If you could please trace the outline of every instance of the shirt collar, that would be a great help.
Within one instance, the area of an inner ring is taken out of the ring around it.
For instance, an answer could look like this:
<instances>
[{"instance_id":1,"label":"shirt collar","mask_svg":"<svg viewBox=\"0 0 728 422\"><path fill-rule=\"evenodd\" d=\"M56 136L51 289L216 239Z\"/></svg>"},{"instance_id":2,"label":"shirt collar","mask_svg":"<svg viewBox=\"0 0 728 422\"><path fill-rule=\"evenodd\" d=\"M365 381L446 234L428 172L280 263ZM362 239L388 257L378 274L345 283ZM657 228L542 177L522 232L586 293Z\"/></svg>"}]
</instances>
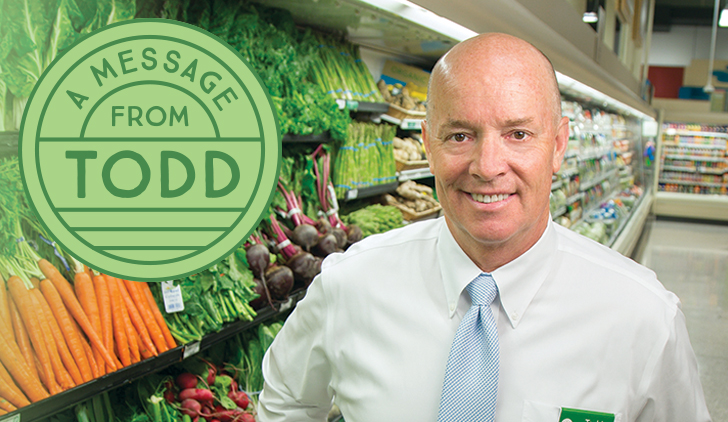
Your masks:
<instances>
[{"instance_id":1,"label":"shirt collar","mask_svg":"<svg viewBox=\"0 0 728 422\"><path fill-rule=\"evenodd\" d=\"M549 220L547 227L539 240L528 251L509 263L497 269L491 273L498 288L501 305L514 329L517 327L530 303L550 272L553 264L553 253L556 249L557 240L553 222ZM465 253L456 242L443 218L438 244L438 256L450 317L454 316L460 296L467 285L479 275L482 271Z\"/></svg>"}]
</instances>

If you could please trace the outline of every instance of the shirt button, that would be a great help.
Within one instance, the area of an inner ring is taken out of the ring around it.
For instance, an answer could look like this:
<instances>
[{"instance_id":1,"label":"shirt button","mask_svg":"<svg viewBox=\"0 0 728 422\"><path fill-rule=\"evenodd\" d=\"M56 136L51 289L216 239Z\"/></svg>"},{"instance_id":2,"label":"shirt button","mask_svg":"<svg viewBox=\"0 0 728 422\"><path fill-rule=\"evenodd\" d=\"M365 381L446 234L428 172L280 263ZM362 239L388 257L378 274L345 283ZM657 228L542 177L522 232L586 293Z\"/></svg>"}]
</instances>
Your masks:
<instances>
[{"instance_id":1,"label":"shirt button","mask_svg":"<svg viewBox=\"0 0 728 422\"><path fill-rule=\"evenodd\" d=\"M518 312L512 312L511 317L512 320L517 321L519 319L519 315Z\"/></svg>"},{"instance_id":2,"label":"shirt button","mask_svg":"<svg viewBox=\"0 0 728 422\"><path fill-rule=\"evenodd\" d=\"M455 305L451 304L449 307L449 308L451 312L455 310L456 306L455 308Z\"/></svg>"}]
</instances>

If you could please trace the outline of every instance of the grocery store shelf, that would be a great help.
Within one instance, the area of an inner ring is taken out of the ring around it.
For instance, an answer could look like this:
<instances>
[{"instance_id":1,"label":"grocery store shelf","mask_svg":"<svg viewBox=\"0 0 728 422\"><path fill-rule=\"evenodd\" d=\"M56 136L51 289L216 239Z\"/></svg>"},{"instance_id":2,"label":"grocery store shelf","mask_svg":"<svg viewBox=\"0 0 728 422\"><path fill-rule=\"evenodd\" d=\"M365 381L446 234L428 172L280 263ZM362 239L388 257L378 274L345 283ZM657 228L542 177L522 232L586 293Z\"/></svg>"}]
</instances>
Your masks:
<instances>
[{"instance_id":1,"label":"grocery store shelf","mask_svg":"<svg viewBox=\"0 0 728 422\"><path fill-rule=\"evenodd\" d=\"M728 196L724 195L692 194L667 192L656 192L653 210L654 215L665 216L728 221Z\"/></svg>"},{"instance_id":2,"label":"grocery store shelf","mask_svg":"<svg viewBox=\"0 0 728 422\"><path fill-rule=\"evenodd\" d=\"M553 192L553 190L561 188L563 186L563 182L561 180L557 180L553 182L552 183L551 189Z\"/></svg>"},{"instance_id":3,"label":"grocery store shelf","mask_svg":"<svg viewBox=\"0 0 728 422\"><path fill-rule=\"evenodd\" d=\"M677 154L665 154L665 158L669 159L682 160L702 161L709 162L728 162L728 159L721 157L714 157L696 156Z\"/></svg>"},{"instance_id":4,"label":"grocery store shelf","mask_svg":"<svg viewBox=\"0 0 728 422\"><path fill-rule=\"evenodd\" d=\"M707 137L724 138L728 138L728 134L719 132L711 132L695 131L679 129L669 129L669 128L665 130L665 135L671 136L676 135L692 137Z\"/></svg>"},{"instance_id":5,"label":"grocery store shelf","mask_svg":"<svg viewBox=\"0 0 728 422\"><path fill-rule=\"evenodd\" d=\"M567 168L569 169L564 169L559 171L558 174L561 176L565 177L569 177L574 175L579 174L579 172L578 168Z\"/></svg>"},{"instance_id":6,"label":"grocery store shelf","mask_svg":"<svg viewBox=\"0 0 728 422\"><path fill-rule=\"evenodd\" d=\"M728 168L712 168L700 166L697 171L701 173L708 174L721 175L727 172L728 172Z\"/></svg>"},{"instance_id":7,"label":"grocery store shelf","mask_svg":"<svg viewBox=\"0 0 728 422\"><path fill-rule=\"evenodd\" d=\"M713 145L703 145L699 144L681 143L669 143L665 142L663 146L670 148L683 148L706 149L710 149L725 150L727 146Z\"/></svg>"},{"instance_id":8,"label":"grocery store shelf","mask_svg":"<svg viewBox=\"0 0 728 422\"><path fill-rule=\"evenodd\" d=\"M569 196L566 200L566 205L571 204L583 198L584 195L583 192L579 192Z\"/></svg>"},{"instance_id":9,"label":"grocery store shelf","mask_svg":"<svg viewBox=\"0 0 728 422\"><path fill-rule=\"evenodd\" d=\"M600 175L592 179L585 182L580 182L580 191L585 191L589 189L614 176L618 169L614 168L606 172L601 173Z\"/></svg>"},{"instance_id":10,"label":"grocery store shelf","mask_svg":"<svg viewBox=\"0 0 728 422\"><path fill-rule=\"evenodd\" d=\"M663 170L672 171L676 171L693 173L697 172L697 168L696 167L676 166L667 165L663 165L661 169Z\"/></svg>"},{"instance_id":11,"label":"grocery store shelf","mask_svg":"<svg viewBox=\"0 0 728 422\"><path fill-rule=\"evenodd\" d=\"M623 224L616 232L616 237L611 241L609 247L625 256L630 257L638 241L650 212L654 198L652 191L650 190L643 194L633 209L630 215Z\"/></svg>"},{"instance_id":12,"label":"grocery store shelf","mask_svg":"<svg viewBox=\"0 0 728 422\"><path fill-rule=\"evenodd\" d=\"M19 132L0 132L0 158L14 156L18 154L18 140Z\"/></svg>"},{"instance_id":13,"label":"grocery store shelf","mask_svg":"<svg viewBox=\"0 0 728 422\"><path fill-rule=\"evenodd\" d=\"M252 328L278 315L285 313L305 296L305 289L291 295L288 301L280 305L279 310L275 311L268 307L259 311L254 321L238 321L230 323L224 326L221 331L204 336L200 342L193 342L167 351L154 358L144 360L43 400L22 408L3 416L2 421L11 421L30 422L44 420L52 415L104 392L112 390L146 376L160 371L214 345L224 341L239 333Z\"/></svg>"},{"instance_id":14,"label":"grocery store shelf","mask_svg":"<svg viewBox=\"0 0 728 422\"><path fill-rule=\"evenodd\" d=\"M285 134L282 137L282 143L327 143L332 141L329 132L324 132L326 133L318 134L305 135Z\"/></svg>"},{"instance_id":15,"label":"grocery store shelf","mask_svg":"<svg viewBox=\"0 0 728 422\"><path fill-rule=\"evenodd\" d=\"M567 212L567 207L565 206L560 206L552 215L552 220L559 217L563 215Z\"/></svg>"},{"instance_id":16,"label":"grocery store shelf","mask_svg":"<svg viewBox=\"0 0 728 422\"><path fill-rule=\"evenodd\" d=\"M354 112L382 113L386 113L389 109L389 103L365 102L361 101L349 100L337 99L336 102L341 110L345 109Z\"/></svg>"},{"instance_id":17,"label":"grocery store shelf","mask_svg":"<svg viewBox=\"0 0 728 422\"><path fill-rule=\"evenodd\" d=\"M599 148L586 151L578 155L578 161L584 161L599 158L615 153L612 147L608 147L606 148Z\"/></svg>"},{"instance_id":18,"label":"grocery store shelf","mask_svg":"<svg viewBox=\"0 0 728 422\"><path fill-rule=\"evenodd\" d=\"M424 119L399 119L391 116L387 114L383 114L380 116L381 120L382 120L400 127L403 130L421 130L421 125Z\"/></svg>"},{"instance_id":19,"label":"grocery store shelf","mask_svg":"<svg viewBox=\"0 0 728 422\"><path fill-rule=\"evenodd\" d=\"M433 177L433 174L430 172L429 167L424 167L424 168L405 170L398 173L398 178L399 182L404 182L408 180L415 180L429 177Z\"/></svg>"},{"instance_id":20,"label":"grocery store shelf","mask_svg":"<svg viewBox=\"0 0 728 422\"><path fill-rule=\"evenodd\" d=\"M728 185L724 183L715 183L709 182L691 181L675 180L663 179L659 179L659 183L668 184L672 184L692 186L718 187L727 187Z\"/></svg>"},{"instance_id":21,"label":"grocery store shelf","mask_svg":"<svg viewBox=\"0 0 728 422\"><path fill-rule=\"evenodd\" d=\"M393 182L374 186L356 189L351 189L346 192L343 198L346 201L370 197L376 196L378 195L395 191L399 184L399 180Z\"/></svg>"}]
</instances>

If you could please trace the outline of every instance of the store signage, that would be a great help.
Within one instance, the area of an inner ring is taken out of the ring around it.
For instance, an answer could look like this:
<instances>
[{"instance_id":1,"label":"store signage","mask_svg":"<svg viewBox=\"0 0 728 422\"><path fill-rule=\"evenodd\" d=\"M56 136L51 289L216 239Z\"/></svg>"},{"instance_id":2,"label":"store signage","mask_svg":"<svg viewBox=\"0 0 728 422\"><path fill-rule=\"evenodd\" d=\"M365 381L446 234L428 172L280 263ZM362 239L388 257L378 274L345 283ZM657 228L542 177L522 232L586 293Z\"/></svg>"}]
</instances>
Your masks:
<instances>
[{"instance_id":1,"label":"store signage","mask_svg":"<svg viewBox=\"0 0 728 422\"><path fill-rule=\"evenodd\" d=\"M28 200L47 230L64 248L92 268L122 278L141 281L175 280L210 266L232 252L259 223L274 193L281 159L281 137L274 106L258 76L237 52L212 34L189 25L163 19L140 19L108 26L79 41L52 64L39 80L28 102L21 127L19 153Z\"/></svg>"}]
</instances>

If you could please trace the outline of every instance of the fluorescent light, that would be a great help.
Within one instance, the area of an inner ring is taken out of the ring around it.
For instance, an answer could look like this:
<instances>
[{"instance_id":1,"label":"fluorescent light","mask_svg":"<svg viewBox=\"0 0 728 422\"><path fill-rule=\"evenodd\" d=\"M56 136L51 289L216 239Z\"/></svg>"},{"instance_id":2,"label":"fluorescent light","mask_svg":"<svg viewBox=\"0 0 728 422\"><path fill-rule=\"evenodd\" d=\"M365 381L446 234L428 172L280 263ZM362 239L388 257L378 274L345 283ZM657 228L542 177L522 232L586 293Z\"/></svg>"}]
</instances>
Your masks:
<instances>
[{"instance_id":1,"label":"fluorescent light","mask_svg":"<svg viewBox=\"0 0 728 422\"><path fill-rule=\"evenodd\" d=\"M721 10L719 23L717 24L721 27L728 27L728 7L727 7Z\"/></svg>"},{"instance_id":2,"label":"fluorescent light","mask_svg":"<svg viewBox=\"0 0 728 422\"><path fill-rule=\"evenodd\" d=\"M592 104L601 104L604 108L609 106L627 115L632 115L640 119L653 120L653 118L640 111L609 96L587 85L561 73L556 71L556 75L559 86L563 92L569 89L574 90L586 97L592 98Z\"/></svg>"},{"instance_id":3,"label":"fluorescent light","mask_svg":"<svg viewBox=\"0 0 728 422\"><path fill-rule=\"evenodd\" d=\"M593 12L585 12L583 16L583 22L588 23L594 23L598 22L598 17L597 13Z\"/></svg>"}]
</instances>

